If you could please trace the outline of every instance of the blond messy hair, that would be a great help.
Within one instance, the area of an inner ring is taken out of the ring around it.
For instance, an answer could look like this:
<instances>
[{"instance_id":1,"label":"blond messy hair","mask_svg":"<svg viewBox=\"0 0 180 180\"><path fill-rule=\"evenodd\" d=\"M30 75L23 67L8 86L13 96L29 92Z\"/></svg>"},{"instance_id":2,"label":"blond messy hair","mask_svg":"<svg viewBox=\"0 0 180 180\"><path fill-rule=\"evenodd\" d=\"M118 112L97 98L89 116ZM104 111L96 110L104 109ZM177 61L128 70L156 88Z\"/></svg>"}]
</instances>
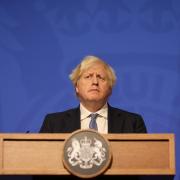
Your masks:
<instances>
[{"instance_id":1,"label":"blond messy hair","mask_svg":"<svg viewBox=\"0 0 180 180\"><path fill-rule=\"evenodd\" d=\"M77 82L81 76L83 72L89 68L93 65L97 63L99 63L103 65L106 71L108 79L109 84L111 88L115 85L116 79L115 71L114 71L112 67L101 59L95 56L87 56L85 57L84 57L80 64L76 66L76 67L69 76L69 77L75 87L77 83Z\"/></svg>"}]
</instances>

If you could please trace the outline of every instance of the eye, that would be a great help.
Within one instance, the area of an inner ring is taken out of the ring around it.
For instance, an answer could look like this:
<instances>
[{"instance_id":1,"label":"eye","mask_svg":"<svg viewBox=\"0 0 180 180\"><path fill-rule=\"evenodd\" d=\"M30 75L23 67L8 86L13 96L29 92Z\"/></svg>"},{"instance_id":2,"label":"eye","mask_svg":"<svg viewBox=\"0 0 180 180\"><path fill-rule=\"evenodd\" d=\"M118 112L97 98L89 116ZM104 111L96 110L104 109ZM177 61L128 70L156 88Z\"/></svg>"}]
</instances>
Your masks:
<instances>
[{"instance_id":1,"label":"eye","mask_svg":"<svg viewBox=\"0 0 180 180\"><path fill-rule=\"evenodd\" d=\"M92 75L90 74L87 75L86 76L85 74L84 79L88 79L92 78Z\"/></svg>"},{"instance_id":2,"label":"eye","mask_svg":"<svg viewBox=\"0 0 180 180\"><path fill-rule=\"evenodd\" d=\"M97 78L103 81L107 80L106 79L105 77L101 75L97 75Z\"/></svg>"},{"instance_id":3,"label":"eye","mask_svg":"<svg viewBox=\"0 0 180 180\"><path fill-rule=\"evenodd\" d=\"M87 79L91 76L87 75L83 78Z\"/></svg>"}]
</instances>

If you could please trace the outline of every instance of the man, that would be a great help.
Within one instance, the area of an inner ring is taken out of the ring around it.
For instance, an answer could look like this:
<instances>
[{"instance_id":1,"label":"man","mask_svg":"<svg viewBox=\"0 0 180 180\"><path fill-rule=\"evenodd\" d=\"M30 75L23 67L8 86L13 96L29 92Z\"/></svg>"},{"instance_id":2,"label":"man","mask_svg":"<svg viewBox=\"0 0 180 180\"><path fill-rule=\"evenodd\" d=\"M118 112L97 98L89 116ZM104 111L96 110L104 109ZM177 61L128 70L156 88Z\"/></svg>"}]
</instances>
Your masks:
<instances>
[{"instance_id":1,"label":"man","mask_svg":"<svg viewBox=\"0 0 180 180\"><path fill-rule=\"evenodd\" d=\"M40 130L41 133L70 133L78 129L82 129L95 128L98 132L103 133L146 133L146 128L143 120L141 116L137 114L128 112L120 109L115 108L109 105L108 100L112 92L113 87L116 81L116 76L114 70L109 65L99 58L94 56L86 56L82 61L72 72L70 75L70 78L74 86L76 94L80 102L79 107L62 112L54 113L47 115ZM96 127L91 127L92 115L94 113L96 117L93 123Z\"/></svg>"}]
</instances>

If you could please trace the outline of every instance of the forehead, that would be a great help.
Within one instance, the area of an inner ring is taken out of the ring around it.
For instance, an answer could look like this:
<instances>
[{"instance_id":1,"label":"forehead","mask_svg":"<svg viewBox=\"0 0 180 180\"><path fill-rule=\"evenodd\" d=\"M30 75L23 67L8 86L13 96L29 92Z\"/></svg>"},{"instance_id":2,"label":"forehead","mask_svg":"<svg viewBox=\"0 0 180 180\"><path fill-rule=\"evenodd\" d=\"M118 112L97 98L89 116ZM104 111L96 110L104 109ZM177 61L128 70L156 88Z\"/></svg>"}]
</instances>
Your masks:
<instances>
[{"instance_id":1,"label":"forehead","mask_svg":"<svg viewBox=\"0 0 180 180\"><path fill-rule=\"evenodd\" d=\"M97 73L106 74L107 73L106 69L104 65L100 63L94 63L96 64L92 64L92 65L88 67L83 70L83 73Z\"/></svg>"}]
</instances>

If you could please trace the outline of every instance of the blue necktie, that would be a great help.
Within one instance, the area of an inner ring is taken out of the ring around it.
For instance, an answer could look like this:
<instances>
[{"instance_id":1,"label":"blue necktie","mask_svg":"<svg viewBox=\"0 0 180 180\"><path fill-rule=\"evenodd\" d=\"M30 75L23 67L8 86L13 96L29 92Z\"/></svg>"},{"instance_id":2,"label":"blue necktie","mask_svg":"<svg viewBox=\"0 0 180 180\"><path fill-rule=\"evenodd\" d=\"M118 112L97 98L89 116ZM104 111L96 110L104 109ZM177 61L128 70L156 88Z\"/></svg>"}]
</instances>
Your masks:
<instances>
[{"instance_id":1,"label":"blue necktie","mask_svg":"<svg viewBox=\"0 0 180 180\"><path fill-rule=\"evenodd\" d=\"M90 129L98 130L97 126L96 119L98 115L99 114L95 113L93 115L93 113L90 115L91 119L89 126Z\"/></svg>"}]
</instances>

